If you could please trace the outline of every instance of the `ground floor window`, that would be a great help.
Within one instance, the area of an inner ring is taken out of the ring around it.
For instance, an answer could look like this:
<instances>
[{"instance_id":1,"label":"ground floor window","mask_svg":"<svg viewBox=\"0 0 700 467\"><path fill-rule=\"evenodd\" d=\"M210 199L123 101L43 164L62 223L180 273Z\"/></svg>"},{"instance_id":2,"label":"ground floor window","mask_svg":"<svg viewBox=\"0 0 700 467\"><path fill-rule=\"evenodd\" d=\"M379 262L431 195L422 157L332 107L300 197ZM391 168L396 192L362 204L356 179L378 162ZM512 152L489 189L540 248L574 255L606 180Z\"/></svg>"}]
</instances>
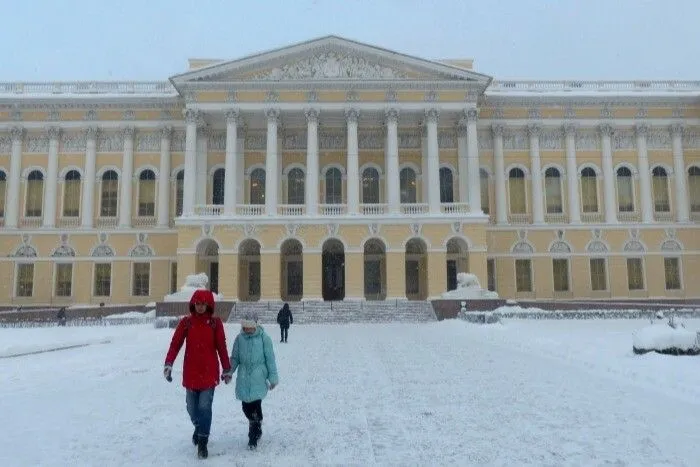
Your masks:
<instances>
[{"instance_id":1,"label":"ground floor window","mask_svg":"<svg viewBox=\"0 0 700 467\"><path fill-rule=\"evenodd\" d=\"M552 259L553 275L553 279L554 291L561 292L565 291L569 291L569 280L568 259Z\"/></svg>"},{"instance_id":2,"label":"ground floor window","mask_svg":"<svg viewBox=\"0 0 700 467\"><path fill-rule=\"evenodd\" d=\"M171 293L173 293L177 292L178 288L177 277L177 264L178 263L175 262L171 263L171 282L170 287Z\"/></svg>"},{"instance_id":3,"label":"ground floor window","mask_svg":"<svg viewBox=\"0 0 700 467\"><path fill-rule=\"evenodd\" d=\"M604 258L591 258L590 261L590 269L591 287L593 291L603 291L607 290L606 262Z\"/></svg>"},{"instance_id":4,"label":"ground floor window","mask_svg":"<svg viewBox=\"0 0 700 467\"><path fill-rule=\"evenodd\" d=\"M532 292L532 285L531 262L529 259L519 259L515 260L516 278L516 292Z\"/></svg>"},{"instance_id":5,"label":"ground floor window","mask_svg":"<svg viewBox=\"0 0 700 467\"><path fill-rule=\"evenodd\" d=\"M487 259L487 283L488 281L487 290L495 292L496 290L496 281L495 260L493 259Z\"/></svg>"},{"instance_id":6,"label":"ground floor window","mask_svg":"<svg viewBox=\"0 0 700 467\"><path fill-rule=\"evenodd\" d=\"M150 292L150 263L133 263L133 269L132 296L149 296Z\"/></svg>"},{"instance_id":7,"label":"ground floor window","mask_svg":"<svg viewBox=\"0 0 700 467\"><path fill-rule=\"evenodd\" d=\"M643 264L641 258L628 258L627 261L628 286L629 290L644 290Z\"/></svg>"},{"instance_id":8,"label":"ground floor window","mask_svg":"<svg viewBox=\"0 0 700 467\"><path fill-rule=\"evenodd\" d=\"M31 297L33 294L33 288L34 264L18 264L17 269L16 292L16 297Z\"/></svg>"},{"instance_id":9,"label":"ground floor window","mask_svg":"<svg viewBox=\"0 0 700 467\"><path fill-rule=\"evenodd\" d=\"M72 264L69 263L65 264L56 264L55 292L55 296L60 297L70 297L72 294Z\"/></svg>"},{"instance_id":10,"label":"ground floor window","mask_svg":"<svg viewBox=\"0 0 700 467\"><path fill-rule=\"evenodd\" d=\"M96 263L94 271L94 296L103 297L111 296L111 263Z\"/></svg>"},{"instance_id":11,"label":"ground floor window","mask_svg":"<svg viewBox=\"0 0 700 467\"><path fill-rule=\"evenodd\" d=\"M677 290L681 289L680 266L680 262L679 258L664 258L665 284L667 290Z\"/></svg>"}]
</instances>

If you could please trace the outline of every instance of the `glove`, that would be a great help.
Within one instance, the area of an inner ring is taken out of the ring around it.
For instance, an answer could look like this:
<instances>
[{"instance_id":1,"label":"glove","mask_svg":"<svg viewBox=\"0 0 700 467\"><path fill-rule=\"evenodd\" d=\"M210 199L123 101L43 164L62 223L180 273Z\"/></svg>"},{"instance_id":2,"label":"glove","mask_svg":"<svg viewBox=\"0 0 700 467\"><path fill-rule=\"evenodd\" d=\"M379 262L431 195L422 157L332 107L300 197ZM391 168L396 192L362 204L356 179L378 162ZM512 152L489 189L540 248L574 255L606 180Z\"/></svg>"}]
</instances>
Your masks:
<instances>
[{"instance_id":1,"label":"glove","mask_svg":"<svg viewBox=\"0 0 700 467\"><path fill-rule=\"evenodd\" d=\"M225 384L229 384L230 383L232 379L232 375L230 370L224 372L221 377L222 381L226 382L225 383Z\"/></svg>"},{"instance_id":2,"label":"glove","mask_svg":"<svg viewBox=\"0 0 700 467\"><path fill-rule=\"evenodd\" d=\"M269 383L269 390L272 390L278 385L274 383Z\"/></svg>"},{"instance_id":3,"label":"glove","mask_svg":"<svg viewBox=\"0 0 700 467\"><path fill-rule=\"evenodd\" d=\"M163 374L165 378L168 382L172 382L172 374L171 376L172 370L172 366L170 365L165 365L164 367Z\"/></svg>"}]
</instances>

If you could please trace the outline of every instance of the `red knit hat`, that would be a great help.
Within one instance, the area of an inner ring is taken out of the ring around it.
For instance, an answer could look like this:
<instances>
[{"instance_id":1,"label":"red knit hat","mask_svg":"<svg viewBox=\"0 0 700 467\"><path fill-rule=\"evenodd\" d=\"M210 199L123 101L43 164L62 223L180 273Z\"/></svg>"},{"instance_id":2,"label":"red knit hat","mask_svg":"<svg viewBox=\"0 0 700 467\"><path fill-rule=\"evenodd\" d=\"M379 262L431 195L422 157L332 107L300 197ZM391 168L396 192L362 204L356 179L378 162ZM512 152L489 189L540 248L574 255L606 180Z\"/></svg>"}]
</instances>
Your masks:
<instances>
[{"instance_id":1,"label":"red knit hat","mask_svg":"<svg viewBox=\"0 0 700 467\"><path fill-rule=\"evenodd\" d=\"M197 289L193 293L189 303L190 313L195 311L194 307L195 303L205 303L207 307L207 312L213 313L215 304L214 295L210 290L202 289Z\"/></svg>"}]
</instances>

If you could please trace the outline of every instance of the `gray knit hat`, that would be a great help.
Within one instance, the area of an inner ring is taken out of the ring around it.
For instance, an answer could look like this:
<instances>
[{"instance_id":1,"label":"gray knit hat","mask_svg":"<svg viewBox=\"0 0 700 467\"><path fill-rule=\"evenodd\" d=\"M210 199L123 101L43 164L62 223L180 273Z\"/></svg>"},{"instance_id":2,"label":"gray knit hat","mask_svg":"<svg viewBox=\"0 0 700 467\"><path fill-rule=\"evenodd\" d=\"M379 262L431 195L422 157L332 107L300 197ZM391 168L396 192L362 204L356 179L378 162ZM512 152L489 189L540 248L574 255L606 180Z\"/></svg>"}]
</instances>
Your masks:
<instances>
[{"instance_id":1,"label":"gray knit hat","mask_svg":"<svg viewBox=\"0 0 700 467\"><path fill-rule=\"evenodd\" d=\"M250 311L244 313L241 318L241 326L248 328L253 328L257 327L258 317L256 313Z\"/></svg>"}]
</instances>

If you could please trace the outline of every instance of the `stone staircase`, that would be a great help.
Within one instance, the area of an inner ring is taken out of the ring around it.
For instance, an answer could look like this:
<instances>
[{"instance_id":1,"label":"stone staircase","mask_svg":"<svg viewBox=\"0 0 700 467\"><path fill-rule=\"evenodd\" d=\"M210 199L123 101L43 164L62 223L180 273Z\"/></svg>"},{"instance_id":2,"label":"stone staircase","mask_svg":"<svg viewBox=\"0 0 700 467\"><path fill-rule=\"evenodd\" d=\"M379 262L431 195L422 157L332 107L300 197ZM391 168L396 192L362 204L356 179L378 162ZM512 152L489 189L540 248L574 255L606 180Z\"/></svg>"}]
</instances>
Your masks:
<instances>
[{"instance_id":1,"label":"stone staircase","mask_svg":"<svg viewBox=\"0 0 700 467\"><path fill-rule=\"evenodd\" d=\"M294 324L330 324L353 323L379 323L402 322L408 323L437 321L436 315L430 302L426 301L389 300L385 301L316 301L288 302L294 319ZM277 313L283 304L282 300L268 302L239 302L235 303L229 316L228 322L236 323L248 311L256 313L261 324L276 324Z\"/></svg>"}]
</instances>

